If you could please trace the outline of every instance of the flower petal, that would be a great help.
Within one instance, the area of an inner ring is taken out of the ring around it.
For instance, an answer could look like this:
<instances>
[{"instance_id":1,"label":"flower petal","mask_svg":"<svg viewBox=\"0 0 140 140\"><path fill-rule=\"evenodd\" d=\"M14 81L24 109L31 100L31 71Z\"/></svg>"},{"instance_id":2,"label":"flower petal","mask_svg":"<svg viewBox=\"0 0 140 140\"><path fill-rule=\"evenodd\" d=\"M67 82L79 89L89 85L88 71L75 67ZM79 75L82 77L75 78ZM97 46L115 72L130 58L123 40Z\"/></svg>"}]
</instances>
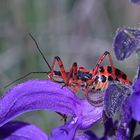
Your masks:
<instances>
[{"instance_id":1,"label":"flower petal","mask_svg":"<svg viewBox=\"0 0 140 140\"><path fill-rule=\"evenodd\" d=\"M129 134L127 134L127 129L122 128L120 127L117 132L116 137L115 139L118 140L129 140Z\"/></svg>"},{"instance_id":2,"label":"flower petal","mask_svg":"<svg viewBox=\"0 0 140 140\"><path fill-rule=\"evenodd\" d=\"M95 134L90 131L87 131L82 134L78 135L75 136L74 140L99 140Z\"/></svg>"},{"instance_id":3,"label":"flower petal","mask_svg":"<svg viewBox=\"0 0 140 140\"><path fill-rule=\"evenodd\" d=\"M128 140L126 139L130 139L132 138L135 131L136 123L136 121L132 119L132 112L130 106L130 97L131 99L130 95L124 102L122 106L121 111L119 122L118 129L116 135L116 139L120 140L124 139Z\"/></svg>"},{"instance_id":4,"label":"flower petal","mask_svg":"<svg viewBox=\"0 0 140 140\"><path fill-rule=\"evenodd\" d=\"M140 108L139 110L140 102L140 67L139 65L137 72L137 74L135 80L133 84L133 88L132 86L133 90L133 92L130 98L130 105L132 113L132 117L137 121L140 121Z\"/></svg>"},{"instance_id":5,"label":"flower petal","mask_svg":"<svg viewBox=\"0 0 140 140\"><path fill-rule=\"evenodd\" d=\"M23 122L16 121L14 122L10 122L1 127L0 128L0 139L7 140L48 140L48 138L46 134L38 128L36 126Z\"/></svg>"},{"instance_id":6,"label":"flower petal","mask_svg":"<svg viewBox=\"0 0 140 140\"><path fill-rule=\"evenodd\" d=\"M56 128L52 131L51 136L50 135L49 140L72 140L74 137L79 124L81 120L80 120L77 118L72 118L72 120L71 120L64 125Z\"/></svg>"},{"instance_id":7,"label":"flower petal","mask_svg":"<svg viewBox=\"0 0 140 140\"><path fill-rule=\"evenodd\" d=\"M99 107L92 106L87 100L81 100L80 104L81 104L80 106L82 110L81 111L79 115L78 115L81 119L82 120L80 126L79 124L79 129L85 129L90 127L96 122L102 118L103 108L103 106Z\"/></svg>"},{"instance_id":8,"label":"flower petal","mask_svg":"<svg viewBox=\"0 0 140 140\"><path fill-rule=\"evenodd\" d=\"M62 89L62 85L52 82L48 80L32 80L16 86L7 92L0 100L0 126L1 126L13 118L20 114L34 110L41 110L46 109L56 111L65 114L75 116L73 115L77 114L77 110L81 108L78 107L80 101L68 88L64 87Z\"/></svg>"},{"instance_id":9,"label":"flower petal","mask_svg":"<svg viewBox=\"0 0 140 140\"><path fill-rule=\"evenodd\" d=\"M140 95L138 95L134 92L131 97L131 104L132 116L136 121L140 121L140 107L139 109L140 105Z\"/></svg>"},{"instance_id":10,"label":"flower petal","mask_svg":"<svg viewBox=\"0 0 140 140\"><path fill-rule=\"evenodd\" d=\"M114 44L113 42L114 50L115 54L117 59L120 60L124 60L124 59L129 57L135 50L136 52L136 49L138 49L140 42L140 31L139 29L127 28L122 28L118 29L114 39Z\"/></svg>"},{"instance_id":11,"label":"flower petal","mask_svg":"<svg viewBox=\"0 0 140 140\"><path fill-rule=\"evenodd\" d=\"M133 92L130 99L130 103L132 112L132 116L136 121L140 121L140 108L139 110L140 104L140 78L138 78L135 82L133 86Z\"/></svg>"},{"instance_id":12,"label":"flower petal","mask_svg":"<svg viewBox=\"0 0 140 140\"><path fill-rule=\"evenodd\" d=\"M35 110L51 110L62 113L63 114L70 115L74 117L78 117L79 120L82 120L80 126L79 124L79 129L83 129L88 128L101 118L102 116L103 107L95 107L88 103L88 101L86 100L79 99L72 91L65 87L62 87L62 85L48 80L31 80L33 81L28 81L22 84L20 84L16 86L7 92L0 100L0 126L4 125L5 123L19 115L23 113Z\"/></svg>"},{"instance_id":13,"label":"flower petal","mask_svg":"<svg viewBox=\"0 0 140 140\"><path fill-rule=\"evenodd\" d=\"M112 118L116 112L120 111L121 108L124 101L128 96L128 94L129 96L131 92L131 88L127 85L122 84L118 82L115 82L111 83L109 87L107 89L105 94L104 103L104 107L105 115L106 113L107 117L111 117Z\"/></svg>"},{"instance_id":14,"label":"flower petal","mask_svg":"<svg viewBox=\"0 0 140 140\"><path fill-rule=\"evenodd\" d=\"M112 118L108 118L104 124L104 137L107 137L105 136L110 135L111 136L110 132L114 133L113 132L113 130L115 126L113 126L113 123Z\"/></svg>"},{"instance_id":15,"label":"flower petal","mask_svg":"<svg viewBox=\"0 0 140 140\"><path fill-rule=\"evenodd\" d=\"M136 4L140 4L140 0L130 0L132 3Z\"/></svg>"}]
</instances>

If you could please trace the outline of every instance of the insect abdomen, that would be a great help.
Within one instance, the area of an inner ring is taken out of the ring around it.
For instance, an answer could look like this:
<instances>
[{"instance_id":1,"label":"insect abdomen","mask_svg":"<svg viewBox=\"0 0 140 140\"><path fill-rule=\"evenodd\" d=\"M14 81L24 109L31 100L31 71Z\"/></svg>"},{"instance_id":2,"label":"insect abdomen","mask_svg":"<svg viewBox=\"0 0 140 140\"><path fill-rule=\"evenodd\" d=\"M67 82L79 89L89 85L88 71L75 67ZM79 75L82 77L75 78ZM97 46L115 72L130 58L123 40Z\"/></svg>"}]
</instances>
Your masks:
<instances>
[{"instance_id":1,"label":"insect abdomen","mask_svg":"<svg viewBox=\"0 0 140 140\"><path fill-rule=\"evenodd\" d=\"M117 81L120 83L125 84L131 84L131 82L128 78L126 74L118 69L113 67L112 69L110 66L101 66L98 71L93 82L93 86L91 92L87 93L87 98L90 103L96 107L102 106L104 102L104 92L107 88L110 82ZM113 70L114 72L114 77L113 74Z\"/></svg>"},{"instance_id":2,"label":"insect abdomen","mask_svg":"<svg viewBox=\"0 0 140 140\"><path fill-rule=\"evenodd\" d=\"M125 73L118 69L114 67L113 68L110 66L101 66L99 69L99 70L96 76L95 75L95 79L93 83L94 85L94 89L96 90L100 90L102 91L107 88L108 84L113 81L117 81L124 84L131 84L131 82ZM113 70L114 72L114 77L113 74Z\"/></svg>"}]
</instances>

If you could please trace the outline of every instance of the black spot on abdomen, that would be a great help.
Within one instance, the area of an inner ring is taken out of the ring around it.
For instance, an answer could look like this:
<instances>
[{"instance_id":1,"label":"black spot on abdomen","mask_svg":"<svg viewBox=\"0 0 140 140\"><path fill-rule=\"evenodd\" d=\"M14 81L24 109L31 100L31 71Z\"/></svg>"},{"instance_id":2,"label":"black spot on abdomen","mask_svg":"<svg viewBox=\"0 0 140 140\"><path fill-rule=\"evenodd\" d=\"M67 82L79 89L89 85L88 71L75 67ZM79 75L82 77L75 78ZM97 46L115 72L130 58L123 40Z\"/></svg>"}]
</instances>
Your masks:
<instances>
[{"instance_id":1,"label":"black spot on abdomen","mask_svg":"<svg viewBox=\"0 0 140 140\"><path fill-rule=\"evenodd\" d=\"M126 74L123 74L122 77L125 81L127 78Z\"/></svg>"},{"instance_id":2,"label":"black spot on abdomen","mask_svg":"<svg viewBox=\"0 0 140 140\"><path fill-rule=\"evenodd\" d=\"M118 76L122 73L121 72L119 69L115 69L115 75Z\"/></svg>"},{"instance_id":3,"label":"black spot on abdomen","mask_svg":"<svg viewBox=\"0 0 140 140\"><path fill-rule=\"evenodd\" d=\"M108 76L108 81L113 81L113 77L112 76Z\"/></svg>"},{"instance_id":4,"label":"black spot on abdomen","mask_svg":"<svg viewBox=\"0 0 140 140\"><path fill-rule=\"evenodd\" d=\"M108 66L107 67L107 72L111 74L112 72L112 67Z\"/></svg>"},{"instance_id":5,"label":"black spot on abdomen","mask_svg":"<svg viewBox=\"0 0 140 140\"><path fill-rule=\"evenodd\" d=\"M104 69L102 65L100 68L100 72L103 73L104 73L105 70Z\"/></svg>"},{"instance_id":6,"label":"black spot on abdomen","mask_svg":"<svg viewBox=\"0 0 140 140\"><path fill-rule=\"evenodd\" d=\"M101 79L103 83L106 82L106 78L103 74L101 77Z\"/></svg>"}]
</instances>

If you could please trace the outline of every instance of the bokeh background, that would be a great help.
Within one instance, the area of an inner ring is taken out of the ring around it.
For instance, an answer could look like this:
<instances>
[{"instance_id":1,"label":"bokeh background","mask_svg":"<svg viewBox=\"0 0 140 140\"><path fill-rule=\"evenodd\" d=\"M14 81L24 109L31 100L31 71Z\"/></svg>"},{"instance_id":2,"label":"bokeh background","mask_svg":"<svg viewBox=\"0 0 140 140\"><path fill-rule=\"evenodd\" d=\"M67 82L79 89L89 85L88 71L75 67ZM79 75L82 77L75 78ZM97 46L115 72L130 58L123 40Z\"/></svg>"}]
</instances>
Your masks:
<instances>
[{"instance_id":1,"label":"bokeh background","mask_svg":"<svg viewBox=\"0 0 140 140\"><path fill-rule=\"evenodd\" d=\"M117 28L126 26L129 27L139 27L140 17L140 6L132 4L127 0L0 0L0 93L1 95L11 87L16 84L31 79L44 79L48 77L44 74L37 74L31 75L4 89L6 85L18 78L32 71L48 71L49 69L37 49L33 41L28 34L30 32L35 38L48 61L51 64L53 57L57 55L61 57L66 68L70 68L73 62L78 62L79 65L84 66L88 69L92 69L98 59L106 50L110 52L113 58L114 64L115 66L125 72L130 78L132 80L136 72L138 61L136 55L131 56L130 58L122 62L120 62L115 59L112 45L113 39ZM26 113L16 119L21 120L36 124L39 127L43 129L46 133L50 132L52 128L63 123L60 117L55 113L47 111L34 111L36 112ZM98 124L92 128L98 135L102 135L103 129L100 123L96 123ZM103 64L109 65L108 57Z\"/></svg>"}]
</instances>

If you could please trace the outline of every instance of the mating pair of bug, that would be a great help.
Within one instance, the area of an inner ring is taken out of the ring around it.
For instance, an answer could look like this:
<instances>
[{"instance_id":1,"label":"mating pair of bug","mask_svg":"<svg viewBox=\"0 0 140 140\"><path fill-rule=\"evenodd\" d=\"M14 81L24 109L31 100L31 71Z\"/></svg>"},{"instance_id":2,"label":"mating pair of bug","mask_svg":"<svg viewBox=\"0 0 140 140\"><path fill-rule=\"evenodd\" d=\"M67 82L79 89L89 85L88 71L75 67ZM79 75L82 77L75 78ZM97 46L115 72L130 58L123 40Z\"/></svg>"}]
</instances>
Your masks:
<instances>
[{"instance_id":1,"label":"mating pair of bug","mask_svg":"<svg viewBox=\"0 0 140 140\"><path fill-rule=\"evenodd\" d=\"M56 82L63 83L64 83L64 85L68 87L75 93L77 93L80 87L87 96L88 94L88 99L91 101L94 106L101 106L103 102L104 99L103 98L104 95L102 95L105 90L111 82L116 81L122 84L126 84L130 85L132 83L131 82L125 73L118 69L113 66L113 63L112 58L109 52L107 51L102 54L98 60L94 68L92 69L87 69L81 66L78 66L76 62L74 62L72 66L69 70L65 70L62 60L57 56L55 56L53 60L52 65L49 64L39 47L36 41L32 35L30 34L29 33L30 36L34 41L38 50L42 56L48 66L50 70L49 72L32 72L14 81L8 85L6 86L8 86L21 79L33 73L47 73L48 79L49 79ZM106 56L108 56L110 64L110 66L101 66L102 63ZM59 67L59 71L55 70L55 64L57 63ZM90 95L91 93L96 93L91 97Z\"/></svg>"}]
</instances>

